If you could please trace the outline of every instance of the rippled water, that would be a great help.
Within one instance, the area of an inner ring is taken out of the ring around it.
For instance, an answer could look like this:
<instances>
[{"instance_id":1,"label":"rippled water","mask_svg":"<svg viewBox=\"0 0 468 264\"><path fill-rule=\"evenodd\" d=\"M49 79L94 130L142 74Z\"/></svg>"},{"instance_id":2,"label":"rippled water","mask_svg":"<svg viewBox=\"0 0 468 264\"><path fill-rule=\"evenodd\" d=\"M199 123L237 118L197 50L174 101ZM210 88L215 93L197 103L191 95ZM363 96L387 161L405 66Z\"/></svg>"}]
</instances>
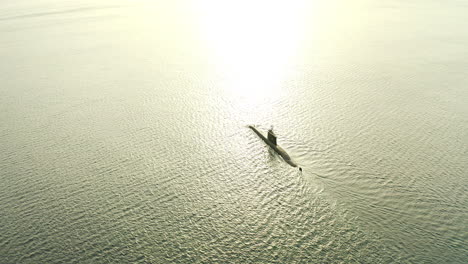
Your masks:
<instances>
[{"instance_id":1,"label":"rippled water","mask_svg":"<svg viewBox=\"0 0 468 264\"><path fill-rule=\"evenodd\" d=\"M0 5L0 263L465 263L468 258L467 184L468 168L468 44L467 5L461 1L352 1L323 1L280 3L242 1L230 4L205 1L89 1L3 1ZM254 124L264 132L273 124L281 145L303 169L302 173L288 165L246 126Z\"/></svg>"}]
</instances>

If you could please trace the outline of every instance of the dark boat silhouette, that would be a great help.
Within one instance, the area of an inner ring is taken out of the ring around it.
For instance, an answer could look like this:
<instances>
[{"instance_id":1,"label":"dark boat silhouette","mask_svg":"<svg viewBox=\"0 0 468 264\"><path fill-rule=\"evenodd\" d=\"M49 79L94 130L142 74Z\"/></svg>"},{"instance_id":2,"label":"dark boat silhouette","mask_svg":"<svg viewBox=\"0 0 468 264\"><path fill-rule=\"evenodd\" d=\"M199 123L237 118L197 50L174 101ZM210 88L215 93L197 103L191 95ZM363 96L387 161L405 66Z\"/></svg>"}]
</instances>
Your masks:
<instances>
[{"instance_id":1,"label":"dark boat silhouette","mask_svg":"<svg viewBox=\"0 0 468 264\"><path fill-rule=\"evenodd\" d=\"M282 157L284 161L293 167L298 167L298 165L294 162L284 149L277 145L277 138L272 129L268 130L267 138L261 133L253 126L249 125L248 127L251 129L266 143L276 152ZM302 167L299 167L299 171L300 169L302 172Z\"/></svg>"}]
</instances>

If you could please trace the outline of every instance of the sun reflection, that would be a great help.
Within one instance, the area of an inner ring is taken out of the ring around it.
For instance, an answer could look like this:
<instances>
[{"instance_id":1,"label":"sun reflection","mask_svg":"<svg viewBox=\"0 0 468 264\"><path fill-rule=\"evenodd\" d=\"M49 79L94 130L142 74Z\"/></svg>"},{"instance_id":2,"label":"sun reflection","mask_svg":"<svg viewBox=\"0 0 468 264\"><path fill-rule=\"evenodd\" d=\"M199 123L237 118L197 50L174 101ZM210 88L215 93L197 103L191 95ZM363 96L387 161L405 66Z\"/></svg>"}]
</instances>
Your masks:
<instances>
[{"instance_id":1,"label":"sun reflection","mask_svg":"<svg viewBox=\"0 0 468 264\"><path fill-rule=\"evenodd\" d=\"M223 85L228 93L243 100L247 104L251 106L257 104L263 100L281 96L281 83L284 79L297 51L301 38L304 22L306 1L285 2L253 1L242 0L240 1L203 1L197 3L197 12L201 23L200 27L202 38L206 41L210 57L214 58L214 64L225 81Z\"/></svg>"}]
</instances>

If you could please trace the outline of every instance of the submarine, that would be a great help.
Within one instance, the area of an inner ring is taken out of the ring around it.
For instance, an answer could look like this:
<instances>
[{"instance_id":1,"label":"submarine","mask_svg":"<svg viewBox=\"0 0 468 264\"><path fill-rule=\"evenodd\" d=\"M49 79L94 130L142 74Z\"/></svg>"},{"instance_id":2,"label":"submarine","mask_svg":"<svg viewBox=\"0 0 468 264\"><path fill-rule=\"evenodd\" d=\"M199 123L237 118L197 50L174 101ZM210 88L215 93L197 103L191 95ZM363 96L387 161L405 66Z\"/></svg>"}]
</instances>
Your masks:
<instances>
[{"instance_id":1,"label":"submarine","mask_svg":"<svg viewBox=\"0 0 468 264\"><path fill-rule=\"evenodd\" d=\"M273 129L268 130L267 138L261 133L254 127L254 126L251 125L247 126L251 129L266 143L277 153L281 156L286 163L293 167L298 167L298 166L291 158L284 149L277 145L277 138L273 131ZM299 167L299 170L302 171L302 167Z\"/></svg>"}]
</instances>

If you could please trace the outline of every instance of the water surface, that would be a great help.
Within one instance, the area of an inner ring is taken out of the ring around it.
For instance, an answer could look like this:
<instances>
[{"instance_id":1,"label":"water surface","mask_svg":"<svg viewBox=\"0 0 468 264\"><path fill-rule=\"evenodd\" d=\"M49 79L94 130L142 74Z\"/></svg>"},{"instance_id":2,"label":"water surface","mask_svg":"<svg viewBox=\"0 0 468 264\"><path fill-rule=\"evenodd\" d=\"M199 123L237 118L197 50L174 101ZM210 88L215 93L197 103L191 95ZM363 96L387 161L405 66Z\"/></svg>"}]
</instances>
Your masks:
<instances>
[{"instance_id":1,"label":"water surface","mask_svg":"<svg viewBox=\"0 0 468 264\"><path fill-rule=\"evenodd\" d=\"M212 1L89 1L3 1L0 5L0 149L0 263L464 263L468 257L467 186L468 164L468 74L468 26L466 22L468 6L460 1L355 1L324 1L276 3L242 1L222 4ZM303 169L302 173L286 164L246 126L254 124L264 132L273 124L281 145Z\"/></svg>"}]
</instances>

